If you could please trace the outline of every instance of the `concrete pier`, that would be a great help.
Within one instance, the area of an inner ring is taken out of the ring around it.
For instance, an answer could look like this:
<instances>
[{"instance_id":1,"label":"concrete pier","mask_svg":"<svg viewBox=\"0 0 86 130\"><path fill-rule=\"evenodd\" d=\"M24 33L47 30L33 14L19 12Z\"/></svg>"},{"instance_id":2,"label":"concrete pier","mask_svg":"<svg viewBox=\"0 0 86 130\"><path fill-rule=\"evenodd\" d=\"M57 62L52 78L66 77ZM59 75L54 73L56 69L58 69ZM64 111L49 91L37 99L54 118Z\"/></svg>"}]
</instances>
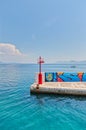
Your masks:
<instances>
[{"instance_id":1,"label":"concrete pier","mask_svg":"<svg viewBox=\"0 0 86 130\"><path fill-rule=\"evenodd\" d=\"M36 81L35 83L31 85L30 90L31 93L48 93L59 94L63 94L67 95L65 94L76 95L86 95L86 72L46 72L42 73L42 69L41 66L43 62L44 64L44 60L40 57L39 58L39 62L38 60L39 68L39 73L37 74Z\"/></svg>"},{"instance_id":2,"label":"concrete pier","mask_svg":"<svg viewBox=\"0 0 86 130\"><path fill-rule=\"evenodd\" d=\"M86 82L45 82L42 84L38 84L36 83L32 84L30 89L31 93L45 93L50 94L48 93L57 94L63 94L67 95L65 94L69 95L67 94L72 95L79 95L86 96Z\"/></svg>"}]
</instances>

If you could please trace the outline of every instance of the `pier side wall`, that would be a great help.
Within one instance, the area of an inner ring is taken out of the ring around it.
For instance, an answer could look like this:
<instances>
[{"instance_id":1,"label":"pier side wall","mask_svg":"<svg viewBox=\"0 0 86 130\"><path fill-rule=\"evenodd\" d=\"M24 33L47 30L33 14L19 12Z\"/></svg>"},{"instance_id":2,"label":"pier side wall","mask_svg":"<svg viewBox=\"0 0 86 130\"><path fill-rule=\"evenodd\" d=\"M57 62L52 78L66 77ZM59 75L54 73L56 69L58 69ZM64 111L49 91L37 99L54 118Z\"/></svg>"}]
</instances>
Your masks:
<instances>
[{"instance_id":1,"label":"pier side wall","mask_svg":"<svg viewBox=\"0 0 86 130\"><path fill-rule=\"evenodd\" d=\"M82 72L75 73L71 73L59 72L45 72L44 76L45 82L86 82L86 73Z\"/></svg>"}]
</instances>

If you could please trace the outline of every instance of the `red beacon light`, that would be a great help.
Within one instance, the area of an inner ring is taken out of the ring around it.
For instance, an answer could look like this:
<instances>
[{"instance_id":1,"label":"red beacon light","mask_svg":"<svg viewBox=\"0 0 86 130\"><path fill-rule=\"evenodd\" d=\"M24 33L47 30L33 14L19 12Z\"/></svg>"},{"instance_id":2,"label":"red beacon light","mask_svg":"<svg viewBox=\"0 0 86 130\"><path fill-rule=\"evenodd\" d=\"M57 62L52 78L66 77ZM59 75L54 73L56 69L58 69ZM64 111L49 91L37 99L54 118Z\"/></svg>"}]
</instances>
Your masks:
<instances>
[{"instance_id":1,"label":"red beacon light","mask_svg":"<svg viewBox=\"0 0 86 130\"><path fill-rule=\"evenodd\" d=\"M38 63L39 64L39 68L38 79L38 84L42 84L43 83L43 79L42 70L42 65L44 62L43 57L42 59L40 55Z\"/></svg>"}]
</instances>

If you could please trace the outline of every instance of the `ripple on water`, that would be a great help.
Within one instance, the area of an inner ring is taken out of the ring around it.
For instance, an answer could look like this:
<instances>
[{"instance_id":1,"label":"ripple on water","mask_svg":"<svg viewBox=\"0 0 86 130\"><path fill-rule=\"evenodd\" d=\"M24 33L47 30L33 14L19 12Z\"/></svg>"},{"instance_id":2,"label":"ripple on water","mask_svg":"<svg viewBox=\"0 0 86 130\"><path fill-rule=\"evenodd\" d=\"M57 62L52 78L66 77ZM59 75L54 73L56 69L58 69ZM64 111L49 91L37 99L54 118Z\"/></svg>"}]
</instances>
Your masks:
<instances>
[{"instance_id":1,"label":"ripple on water","mask_svg":"<svg viewBox=\"0 0 86 130\"><path fill-rule=\"evenodd\" d=\"M18 65L14 64L16 65L6 65L0 66L0 114L0 130L10 130L8 129L17 130L34 130L38 129L43 130L65 130L86 130L86 98L84 97L80 97L52 95L44 95L46 94L38 95L30 95L29 88L32 83L33 83L34 79L34 73L37 72L37 66L33 65ZM49 69L47 65L45 65L44 70L49 70L47 71L53 70L57 71L56 70L56 66L59 70L61 69L66 70L66 66L62 67L63 66L50 65L50 69ZM86 66L84 69L82 65L76 67L81 71L82 69L86 70Z\"/></svg>"}]
</instances>

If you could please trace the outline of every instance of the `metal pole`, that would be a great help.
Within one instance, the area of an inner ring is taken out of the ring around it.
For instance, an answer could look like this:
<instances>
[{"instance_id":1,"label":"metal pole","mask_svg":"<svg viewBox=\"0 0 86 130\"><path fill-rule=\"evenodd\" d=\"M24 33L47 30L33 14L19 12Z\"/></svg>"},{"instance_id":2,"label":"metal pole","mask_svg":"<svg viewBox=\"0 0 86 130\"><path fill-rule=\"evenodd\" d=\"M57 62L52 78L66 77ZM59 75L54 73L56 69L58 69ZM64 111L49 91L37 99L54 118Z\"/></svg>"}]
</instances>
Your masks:
<instances>
[{"instance_id":1,"label":"metal pole","mask_svg":"<svg viewBox=\"0 0 86 130\"><path fill-rule=\"evenodd\" d=\"M41 62L39 65L39 71L41 74Z\"/></svg>"},{"instance_id":2,"label":"metal pole","mask_svg":"<svg viewBox=\"0 0 86 130\"><path fill-rule=\"evenodd\" d=\"M43 78L42 73L42 63L44 63L44 62L41 57L40 55L39 59L39 63L38 61L39 65L39 69L38 80L38 84L42 84L43 82L42 76Z\"/></svg>"},{"instance_id":3,"label":"metal pole","mask_svg":"<svg viewBox=\"0 0 86 130\"><path fill-rule=\"evenodd\" d=\"M41 55L39 58L39 73L41 73Z\"/></svg>"}]
</instances>

